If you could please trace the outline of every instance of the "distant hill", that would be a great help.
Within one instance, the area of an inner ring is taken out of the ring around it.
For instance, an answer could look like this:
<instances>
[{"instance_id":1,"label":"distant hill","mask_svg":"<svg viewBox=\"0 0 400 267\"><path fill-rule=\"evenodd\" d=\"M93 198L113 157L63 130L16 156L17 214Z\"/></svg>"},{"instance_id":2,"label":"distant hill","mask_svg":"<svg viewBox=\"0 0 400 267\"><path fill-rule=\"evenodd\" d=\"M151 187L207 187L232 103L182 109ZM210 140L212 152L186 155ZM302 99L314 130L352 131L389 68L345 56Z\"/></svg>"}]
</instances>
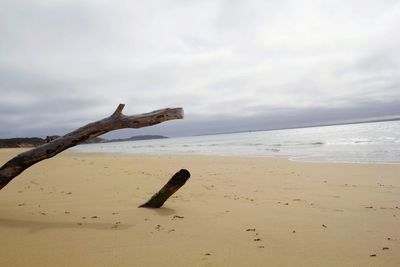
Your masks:
<instances>
[{"instance_id":1,"label":"distant hill","mask_svg":"<svg viewBox=\"0 0 400 267\"><path fill-rule=\"evenodd\" d=\"M138 136L133 136L129 138L118 139L104 140L103 143L114 142L134 141L144 140L159 139L164 139L169 137L158 135L136 135Z\"/></svg>"},{"instance_id":2,"label":"distant hill","mask_svg":"<svg viewBox=\"0 0 400 267\"><path fill-rule=\"evenodd\" d=\"M108 142L106 141L108 140L103 138L97 137L95 137L95 138L85 141L84 144L100 143Z\"/></svg>"},{"instance_id":3,"label":"distant hill","mask_svg":"<svg viewBox=\"0 0 400 267\"><path fill-rule=\"evenodd\" d=\"M38 137L21 138L0 139L0 148L12 148L31 147L35 147L44 144L48 141L52 141L60 136L49 136L44 139ZM92 139L85 142L85 144L100 143L116 142L133 141L143 140L160 139L169 138L164 136L158 135L139 135L137 136L133 136L129 138L117 139L106 139L97 137Z\"/></svg>"},{"instance_id":4,"label":"distant hill","mask_svg":"<svg viewBox=\"0 0 400 267\"><path fill-rule=\"evenodd\" d=\"M16 138L4 139L0 139L0 148L10 148L29 147L33 147L41 145L45 143L45 140L41 138L35 137L31 137L33 138Z\"/></svg>"}]
</instances>

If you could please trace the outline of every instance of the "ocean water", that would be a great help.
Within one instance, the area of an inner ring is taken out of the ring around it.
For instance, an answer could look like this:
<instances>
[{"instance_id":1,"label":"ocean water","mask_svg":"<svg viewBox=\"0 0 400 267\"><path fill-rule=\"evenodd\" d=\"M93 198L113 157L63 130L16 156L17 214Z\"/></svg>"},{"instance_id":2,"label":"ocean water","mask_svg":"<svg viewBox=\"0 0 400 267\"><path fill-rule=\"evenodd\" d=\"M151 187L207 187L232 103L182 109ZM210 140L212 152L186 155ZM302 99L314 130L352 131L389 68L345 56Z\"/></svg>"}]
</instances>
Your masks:
<instances>
[{"instance_id":1,"label":"ocean water","mask_svg":"<svg viewBox=\"0 0 400 267\"><path fill-rule=\"evenodd\" d=\"M346 162L369 163L400 163L400 121L381 122L328 126L279 130L197 136L150 140L81 145L74 148L74 150L84 152L119 153L157 155L187 155L191 154L233 156L248 156L285 157L293 160L319 162Z\"/></svg>"}]
</instances>

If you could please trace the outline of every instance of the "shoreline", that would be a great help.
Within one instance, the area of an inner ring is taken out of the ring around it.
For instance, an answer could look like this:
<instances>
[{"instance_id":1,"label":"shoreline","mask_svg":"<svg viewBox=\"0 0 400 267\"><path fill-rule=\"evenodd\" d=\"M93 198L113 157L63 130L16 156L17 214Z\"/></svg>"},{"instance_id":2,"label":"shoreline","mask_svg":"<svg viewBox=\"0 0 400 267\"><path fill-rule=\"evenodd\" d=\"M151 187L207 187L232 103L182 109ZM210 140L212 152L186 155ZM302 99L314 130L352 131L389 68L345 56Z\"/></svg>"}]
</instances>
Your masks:
<instances>
[{"instance_id":1,"label":"shoreline","mask_svg":"<svg viewBox=\"0 0 400 267\"><path fill-rule=\"evenodd\" d=\"M36 164L17 177L0 192L0 234L5 245L0 252L0 266L161 266L327 266L400 266L400 192L399 165L297 162L282 158L261 158L206 156L130 155L122 156L100 153L78 153L68 150L54 157ZM165 184L172 175L181 168L189 169L192 176L184 186L159 209L143 209L137 208ZM0 150L0 165L23 150Z\"/></svg>"},{"instance_id":2,"label":"shoreline","mask_svg":"<svg viewBox=\"0 0 400 267\"><path fill-rule=\"evenodd\" d=\"M290 156L273 156L267 155L263 156L251 155L229 155L207 154L151 154L146 154L122 152L88 152L75 150L71 148L59 153L72 153L86 155L84 154L91 155L115 156L128 157L184 157L210 157L233 158L252 158L259 159L257 158L278 159L285 159L289 161L302 163L325 164L343 164L378 165L400 165L400 161L398 162L357 162L335 161L325 161L311 160L291 158ZM12 152L16 150L21 153L29 150L33 148L0 148L0 152L8 150Z\"/></svg>"},{"instance_id":3,"label":"shoreline","mask_svg":"<svg viewBox=\"0 0 400 267\"><path fill-rule=\"evenodd\" d=\"M284 159L295 162L307 163L324 164L362 164L393 165L400 165L400 161L398 162L348 162L342 161L344 162L338 161L317 161L301 159L292 158L289 156L273 156L267 155L263 156L249 155L229 155L207 154L183 154L185 153L179 154L146 154L122 152L92 152L78 151L73 149L68 151L72 153L82 154L105 155L125 156L130 157L128 156L151 157L189 157L193 156L208 157L244 158L251 158Z\"/></svg>"}]
</instances>

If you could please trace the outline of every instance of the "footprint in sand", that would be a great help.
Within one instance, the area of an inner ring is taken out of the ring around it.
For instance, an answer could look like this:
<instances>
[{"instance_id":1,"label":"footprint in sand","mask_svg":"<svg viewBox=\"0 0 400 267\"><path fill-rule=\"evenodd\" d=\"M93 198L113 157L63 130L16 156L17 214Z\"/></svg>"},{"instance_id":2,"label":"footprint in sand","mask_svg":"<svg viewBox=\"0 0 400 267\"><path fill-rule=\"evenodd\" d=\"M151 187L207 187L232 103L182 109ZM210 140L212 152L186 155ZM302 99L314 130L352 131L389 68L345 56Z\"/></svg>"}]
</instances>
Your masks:
<instances>
[{"instance_id":1,"label":"footprint in sand","mask_svg":"<svg viewBox=\"0 0 400 267\"><path fill-rule=\"evenodd\" d=\"M255 228L248 228L247 227L246 232L254 232L255 236L258 236L259 235L258 231L257 233ZM261 238L254 238L253 240L254 242L258 242L262 241ZM264 248L264 246L258 246L258 248Z\"/></svg>"},{"instance_id":2,"label":"footprint in sand","mask_svg":"<svg viewBox=\"0 0 400 267\"><path fill-rule=\"evenodd\" d=\"M119 222L116 222L111 228L115 229L119 227L121 224L120 220Z\"/></svg>"}]
</instances>

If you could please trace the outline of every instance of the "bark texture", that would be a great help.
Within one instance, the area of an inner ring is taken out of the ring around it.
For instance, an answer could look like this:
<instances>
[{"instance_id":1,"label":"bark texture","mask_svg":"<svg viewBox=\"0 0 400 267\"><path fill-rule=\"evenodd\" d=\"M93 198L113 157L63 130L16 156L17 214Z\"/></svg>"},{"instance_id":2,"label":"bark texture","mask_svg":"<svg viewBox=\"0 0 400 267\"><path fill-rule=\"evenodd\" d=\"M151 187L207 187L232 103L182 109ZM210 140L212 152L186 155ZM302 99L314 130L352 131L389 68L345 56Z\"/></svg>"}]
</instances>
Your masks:
<instances>
[{"instance_id":1,"label":"bark texture","mask_svg":"<svg viewBox=\"0 0 400 267\"><path fill-rule=\"evenodd\" d=\"M185 169L182 169L174 175L164 186L145 203L138 207L153 208L159 208L164 204L166 200L174 194L179 188L183 186L190 177L190 175L189 171Z\"/></svg>"},{"instance_id":2,"label":"bark texture","mask_svg":"<svg viewBox=\"0 0 400 267\"><path fill-rule=\"evenodd\" d=\"M138 115L128 116L121 114L125 104L120 104L112 115L106 118L86 125L74 131L38 147L20 154L10 160L0 168L0 190L6 186L10 181L31 166L43 160L50 158L67 149L82 143L90 139L101 135L110 131L126 128L139 128L153 125L170 120L183 118L183 108L169 108L158 110L148 113Z\"/></svg>"}]
</instances>

